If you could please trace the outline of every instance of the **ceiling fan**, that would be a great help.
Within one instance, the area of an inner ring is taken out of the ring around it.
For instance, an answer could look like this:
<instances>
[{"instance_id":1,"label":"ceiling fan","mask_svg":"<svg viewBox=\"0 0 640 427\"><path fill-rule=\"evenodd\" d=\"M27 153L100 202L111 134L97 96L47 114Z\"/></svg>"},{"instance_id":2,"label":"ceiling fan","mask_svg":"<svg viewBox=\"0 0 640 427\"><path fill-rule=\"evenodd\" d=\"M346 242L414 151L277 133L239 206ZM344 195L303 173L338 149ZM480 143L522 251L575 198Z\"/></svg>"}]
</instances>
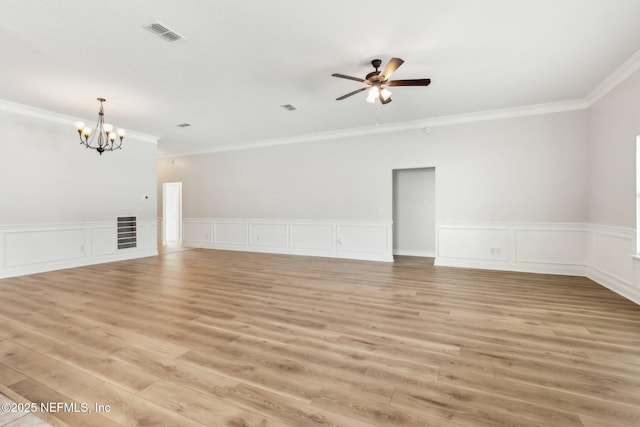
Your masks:
<instances>
[{"instance_id":1,"label":"ceiling fan","mask_svg":"<svg viewBox=\"0 0 640 427\"><path fill-rule=\"evenodd\" d=\"M428 86L431 82L430 78L422 79L394 80L389 80L391 76L404 62L401 58L392 58L380 72L378 69L383 62L379 59L375 59L370 62L376 70L367 74L364 79L359 78L337 73L332 74L332 76L356 81L367 84L369 86L361 88L337 98L335 100L342 100L351 96L369 89L368 102L374 103L377 98L383 104L388 104L391 100L391 92L383 86Z\"/></svg>"}]
</instances>

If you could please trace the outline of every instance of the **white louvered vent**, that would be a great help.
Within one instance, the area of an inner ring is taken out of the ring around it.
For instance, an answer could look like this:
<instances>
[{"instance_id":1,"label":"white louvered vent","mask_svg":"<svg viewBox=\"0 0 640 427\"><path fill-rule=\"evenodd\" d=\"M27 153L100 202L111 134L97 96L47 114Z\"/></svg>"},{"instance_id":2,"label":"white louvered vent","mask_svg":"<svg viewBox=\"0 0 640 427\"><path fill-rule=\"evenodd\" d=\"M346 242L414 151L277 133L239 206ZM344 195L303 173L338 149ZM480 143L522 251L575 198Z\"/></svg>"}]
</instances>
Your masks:
<instances>
[{"instance_id":1,"label":"white louvered vent","mask_svg":"<svg viewBox=\"0 0 640 427\"><path fill-rule=\"evenodd\" d=\"M137 245L137 217L117 217L117 245L118 249L135 248Z\"/></svg>"},{"instance_id":2,"label":"white louvered vent","mask_svg":"<svg viewBox=\"0 0 640 427\"><path fill-rule=\"evenodd\" d=\"M185 39L185 38L163 24L156 21L151 23L144 26L144 28L151 32L155 34L166 41L170 42L174 42Z\"/></svg>"}]
</instances>

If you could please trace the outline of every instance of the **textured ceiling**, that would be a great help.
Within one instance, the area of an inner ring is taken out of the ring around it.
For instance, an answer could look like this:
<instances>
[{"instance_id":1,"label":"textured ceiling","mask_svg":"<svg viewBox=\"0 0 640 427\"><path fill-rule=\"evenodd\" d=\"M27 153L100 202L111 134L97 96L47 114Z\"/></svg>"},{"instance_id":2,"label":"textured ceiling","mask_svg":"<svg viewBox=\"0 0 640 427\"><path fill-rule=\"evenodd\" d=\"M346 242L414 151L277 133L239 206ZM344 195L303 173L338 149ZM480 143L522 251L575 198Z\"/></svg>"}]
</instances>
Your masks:
<instances>
[{"instance_id":1,"label":"textured ceiling","mask_svg":"<svg viewBox=\"0 0 640 427\"><path fill-rule=\"evenodd\" d=\"M159 154L172 154L231 148L261 141L458 114L583 98L640 48L640 0L433 0L387 1L279 0L247 1L179 0L3 0L0 4L0 98L77 117L93 119L98 110L97 96L105 97L106 118L118 126L160 137ZM367 104L365 92L339 102L334 98L361 87L358 82L333 78L335 72L363 77L371 70L370 59L381 58L385 62L394 55L406 61L394 75L395 79L432 78L431 87L393 88L393 102L385 106ZM171 45L142 28L156 19L187 38ZM289 112L279 106L291 103L300 110ZM191 128L176 127L190 122Z\"/></svg>"}]
</instances>

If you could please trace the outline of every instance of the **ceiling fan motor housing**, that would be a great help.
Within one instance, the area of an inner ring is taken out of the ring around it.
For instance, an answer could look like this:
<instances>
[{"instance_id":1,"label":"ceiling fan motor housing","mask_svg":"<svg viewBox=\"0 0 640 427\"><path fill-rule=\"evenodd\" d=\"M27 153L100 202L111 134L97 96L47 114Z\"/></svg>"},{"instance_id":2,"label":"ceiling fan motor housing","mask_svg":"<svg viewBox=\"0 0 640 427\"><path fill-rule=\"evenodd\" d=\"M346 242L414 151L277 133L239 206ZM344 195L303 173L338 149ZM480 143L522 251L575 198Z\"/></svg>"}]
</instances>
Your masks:
<instances>
[{"instance_id":1,"label":"ceiling fan motor housing","mask_svg":"<svg viewBox=\"0 0 640 427\"><path fill-rule=\"evenodd\" d=\"M366 75L365 79L371 81L373 77L377 77L380 73L381 72L377 69L381 66L382 61L379 59L375 59L371 61L372 66L376 69L376 70ZM373 81L377 80L378 79L373 79Z\"/></svg>"}]
</instances>

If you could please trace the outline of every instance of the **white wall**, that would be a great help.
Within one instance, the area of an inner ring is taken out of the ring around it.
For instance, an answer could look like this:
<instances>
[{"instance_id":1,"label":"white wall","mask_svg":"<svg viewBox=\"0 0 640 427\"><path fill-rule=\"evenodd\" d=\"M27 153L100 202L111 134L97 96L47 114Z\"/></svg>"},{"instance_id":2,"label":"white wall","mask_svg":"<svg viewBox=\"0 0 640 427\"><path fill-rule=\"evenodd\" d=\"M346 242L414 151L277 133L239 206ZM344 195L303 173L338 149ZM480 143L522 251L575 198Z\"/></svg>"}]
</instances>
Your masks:
<instances>
[{"instance_id":1,"label":"white wall","mask_svg":"<svg viewBox=\"0 0 640 427\"><path fill-rule=\"evenodd\" d=\"M640 72L636 72L599 100L589 110L588 121L589 125L590 181L589 219L598 232L593 235L589 268L590 277L640 304L640 261L630 255L635 254L636 225L636 141L640 131Z\"/></svg>"},{"instance_id":2,"label":"white wall","mask_svg":"<svg viewBox=\"0 0 640 427\"><path fill-rule=\"evenodd\" d=\"M636 139L640 132L640 72L637 72L599 100L589 109L588 120L589 125L590 175L589 185L590 189L589 218L592 223L621 227L636 228L635 210L636 172L635 152Z\"/></svg>"},{"instance_id":3,"label":"white wall","mask_svg":"<svg viewBox=\"0 0 640 427\"><path fill-rule=\"evenodd\" d=\"M436 249L435 186L435 168L421 168L419 169L402 169L393 171L393 244L394 254L402 255L423 256L434 257Z\"/></svg>"},{"instance_id":4,"label":"white wall","mask_svg":"<svg viewBox=\"0 0 640 427\"><path fill-rule=\"evenodd\" d=\"M122 215L135 215L143 219L156 219L157 146L153 143L125 138L123 149L112 153L99 154L80 145L75 129L66 124L0 110L0 127L3 141L0 145L0 181L9 184L0 186L0 198L2 205L0 212L0 225L12 224L109 220ZM142 198L148 194L148 201Z\"/></svg>"},{"instance_id":5,"label":"white wall","mask_svg":"<svg viewBox=\"0 0 640 427\"><path fill-rule=\"evenodd\" d=\"M127 136L122 150L100 156L97 152L82 147L70 120L61 119L59 115L45 112L28 107L18 108L13 104L0 102L0 128L3 132L0 147L0 234L0 277L151 254L157 251L154 238L146 234L151 232L155 237L157 163L155 142ZM117 216L138 216L139 225L139 250L117 251L115 247L115 222Z\"/></svg>"},{"instance_id":6,"label":"white wall","mask_svg":"<svg viewBox=\"0 0 640 427\"><path fill-rule=\"evenodd\" d=\"M436 212L437 222L512 221L543 222L585 222L587 218L588 162L585 110L433 128L429 135L417 130L191 156L159 160L159 182L183 181L184 218L303 218L373 220L392 220L392 169L434 167L438 170Z\"/></svg>"}]
</instances>

